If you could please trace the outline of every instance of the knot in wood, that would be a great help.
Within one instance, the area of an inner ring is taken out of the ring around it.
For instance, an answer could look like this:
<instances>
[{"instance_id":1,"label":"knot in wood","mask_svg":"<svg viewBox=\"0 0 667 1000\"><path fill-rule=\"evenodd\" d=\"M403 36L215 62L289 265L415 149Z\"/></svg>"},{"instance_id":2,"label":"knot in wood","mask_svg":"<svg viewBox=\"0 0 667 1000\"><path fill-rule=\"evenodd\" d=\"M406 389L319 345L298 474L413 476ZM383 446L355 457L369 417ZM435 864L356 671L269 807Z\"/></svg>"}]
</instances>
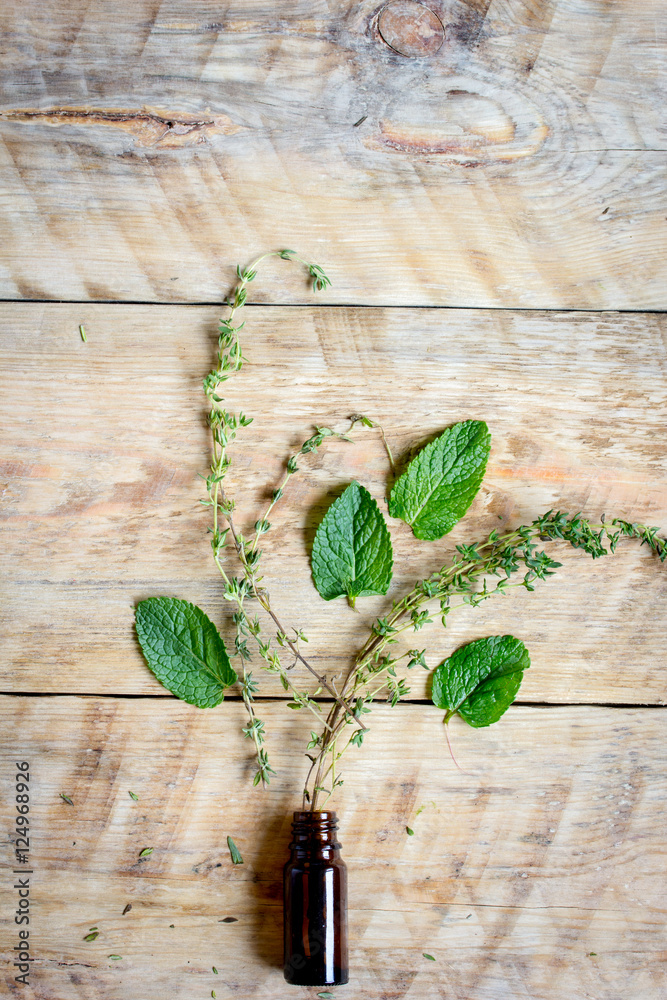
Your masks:
<instances>
[{"instance_id":1,"label":"knot in wood","mask_svg":"<svg viewBox=\"0 0 667 1000\"><path fill-rule=\"evenodd\" d=\"M416 0L395 0L382 9L378 17L378 31L384 42L395 51L405 56L415 58L434 55L442 46L445 36L444 27L439 17L430 8Z\"/></svg>"}]
</instances>

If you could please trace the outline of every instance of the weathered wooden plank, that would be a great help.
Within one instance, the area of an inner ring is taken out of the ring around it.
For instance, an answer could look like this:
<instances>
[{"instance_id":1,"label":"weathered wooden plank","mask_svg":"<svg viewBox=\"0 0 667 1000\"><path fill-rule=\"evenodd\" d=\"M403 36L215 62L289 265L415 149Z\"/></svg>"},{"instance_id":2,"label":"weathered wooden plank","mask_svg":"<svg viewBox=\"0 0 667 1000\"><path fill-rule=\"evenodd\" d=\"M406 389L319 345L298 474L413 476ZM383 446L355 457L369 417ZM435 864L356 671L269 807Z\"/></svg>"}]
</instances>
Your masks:
<instances>
[{"instance_id":1,"label":"weathered wooden plank","mask_svg":"<svg viewBox=\"0 0 667 1000\"><path fill-rule=\"evenodd\" d=\"M280 615L310 636L309 654L318 667L333 674L345 668L375 614L382 614L394 596L447 561L457 542L479 539L496 526L526 522L552 506L667 525L664 430L667 407L664 317L649 316L410 310L250 308L247 313L247 368L229 384L230 405L255 417L234 448L230 485L241 527L252 527L291 454L318 423L347 428L347 414L364 411L384 424L399 462L430 436L460 418L487 419L494 441L486 482L466 520L439 543L420 543L394 520L395 580L387 599L371 599L357 615L342 602L324 603L312 587L308 559L313 532L326 506L352 478L359 478L381 502L389 483L386 457L376 433L359 430L356 445L334 442L300 462L301 470L272 518L276 529L264 537L266 581ZM1 573L3 654L0 666L2 690L164 694L141 659L133 634L133 607L138 600L161 592L199 602L231 638L231 624L210 556L199 474L207 467L208 445L200 383L214 352L218 311L212 308L18 304L4 307L0 359L0 420L4 429ZM432 666L463 641L485 634L516 633L528 644L534 661L521 690L527 701L653 703L664 701L665 571L646 551L627 544L612 558L593 563L581 553L557 550L564 569L530 595L518 590L503 601L453 613L446 633L436 626L407 640L428 648ZM426 674L411 677L413 697L425 697ZM280 686L267 677L266 693L282 694ZM85 323L89 342L79 339L78 324Z\"/></svg>"},{"instance_id":2,"label":"weathered wooden plank","mask_svg":"<svg viewBox=\"0 0 667 1000\"><path fill-rule=\"evenodd\" d=\"M451 734L464 775L448 759L439 712L425 705L376 708L364 750L352 754L337 806L351 885L352 978L344 996L504 1000L639 997L656 1000L664 995L664 759L665 713L662 709L538 708L514 706L496 727L475 731L454 720ZM232 702L208 712L160 699L10 698L0 699L3 739L1 777L4 803L13 801L13 761L27 759L31 764L33 992L41 1000L110 1000L174 998L281 995L281 867L285 860L291 811L297 801L307 720L276 705L262 704L278 774L265 793L249 787L248 746L239 735L242 707ZM5 929L17 898L8 872L1 886ZM241 847L245 865L233 867L224 842L230 833ZM100 930L96 942L82 941L92 925ZM152 845L153 855L139 862L140 850ZM12 992L11 968L2 974Z\"/></svg>"},{"instance_id":3,"label":"weathered wooden plank","mask_svg":"<svg viewBox=\"0 0 667 1000\"><path fill-rule=\"evenodd\" d=\"M0 294L5 297L185 301L218 301L230 280L232 265L263 249L289 244L322 261L335 278L328 302L611 308L665 307L665 233L664 41L655 30L663 12L659 0L610 5L574 0L540 4L431 0L430 9L410 0L389 4L231 2L222 9L210 0L100 5L22 1L5 7L0 55L0 167L3 238L0 250ZM260 294L271 301L303 301L301 281L272 272Z\"/></svg>"}]
</instances>

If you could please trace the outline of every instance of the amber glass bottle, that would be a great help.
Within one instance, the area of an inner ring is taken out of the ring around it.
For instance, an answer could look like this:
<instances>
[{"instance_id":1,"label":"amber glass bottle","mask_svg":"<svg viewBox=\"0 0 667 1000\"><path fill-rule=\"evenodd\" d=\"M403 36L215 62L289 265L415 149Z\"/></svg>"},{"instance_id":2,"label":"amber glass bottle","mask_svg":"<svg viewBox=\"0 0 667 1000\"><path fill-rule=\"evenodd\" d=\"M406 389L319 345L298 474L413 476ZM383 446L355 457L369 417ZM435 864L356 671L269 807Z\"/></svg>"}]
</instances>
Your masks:
<instances>
[{"instance_id":1,"label":"amber glass bottle","mask_svg":"<svg viewBox=\"0 0 667 1000\"><path fill-rule=\"evenodd\" d=\"M291 857L284 870L284 975L288 983L307 986L340 985L348 982L347 921L347 868L340 856L340 845L336 838L337 825L336 813L327 811L313 812L294 812L292 828Z\"/></svg>"}]
</instances>

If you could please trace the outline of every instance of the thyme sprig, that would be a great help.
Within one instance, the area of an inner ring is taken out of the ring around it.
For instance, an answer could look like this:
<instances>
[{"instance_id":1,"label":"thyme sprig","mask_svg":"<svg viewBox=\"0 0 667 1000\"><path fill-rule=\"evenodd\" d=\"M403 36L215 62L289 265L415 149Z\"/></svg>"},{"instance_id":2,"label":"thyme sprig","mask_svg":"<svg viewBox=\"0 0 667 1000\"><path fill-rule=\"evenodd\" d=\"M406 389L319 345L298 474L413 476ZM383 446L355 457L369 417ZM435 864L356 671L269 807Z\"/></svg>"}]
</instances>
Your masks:
<instances>
[{"instance_id":1,"label":"thyme sprig","mask_svg":"<svg viewBox=\"0 0 667 1000\"><path fill-rule=\"evenodd\" d=\"M270 517L275 505L282 497L290 479L298 469L297 458L317 450L327 437L350 438L327 427L317 427L314 433L288 461L283 480L274 492L264 515L255 522L253 537L247 538L236 528L233 515L236 502L225 493L223 483L231 463L227 450L240 429L250 424L253 418L241 412L234 414L227 411L220 389L231 375L241 370L245 361L240 342L240 334L245 324L237 318L247 301L247 288L256 276L258 267L265 259L275 257L304 264L312 280L314 290L323 290L331 283L322 268L306 261L291 250L286 249L263 254L245 268L237 267L238 284L227 300L228 315L219 322L217 366L204 377L203 386L209 406L208 421L212 437L212 454L209 473L206 479L207 499L201 502L212 509L211 545L215 563L225 583L224 598L236 606L233 619L236 626L235 651L242 664L242 696L249 720L242 733L254 743L257 768L253 783L267 785L273 772L265 746L265 724L258 717L253 704L258 687L246 665L252 656L247 641L253 640L263 661L263 668L278 675L285 691L291 694L290 708L308 708L322 723L322 708L315 699L324 690L336 701L345 718L354 719L352 706L346 704L334 686L311 665L301 652L300 642L308 641L300 630L288 630L277 617L259 571L262 550L258 546L260 538L271 529ZM312 695L295 687L278 649L287 649L318 681L318 690ZM230 577L221 559L230 535L241 569L241 577ZM257 616L248 612L246 602L255 600L273 622L275 634L267 637Z\"/></svg>"},{"instance_id":2,"label":"thyme sprig","mask_svg":"<svg viewBox=\"0 0 667 1000\"><path fill-rule=\"evenodd\" d=\"M579 513L573 515L557 510L550 510L530 523L507 532L492 531L482 543L457 545L457 553L449 563L416 584L401 600L395 601L389 614L372 622L367 640L350 667L341 689L343 700L354 702L356 715L370 712L373 701L382 694L393 707L410 691L403 679L397 677L395 666L404 659L408 669L418 665L427 669L424 650L412 649L394 658L385 651L406 631L419 631L439 616L444 627L451 609L467 605L475 607L492 596L505 594L510 587L520 587L533 592L536 582L553 575L561 565L539 543L549 541L564 541L595 559L614 552L621 537L633 538L650 547L662 562L667 558L667 539L658 536L656 528L615 518L609 523L593 524ZM311 744L317 751L311 760L303 791L303 808L320 809L341 781L335 770L340 759L349 746L362 746L365 732L357 731L344 738L348 719L341 717L338 704L333 704L326 720L326 727L321 734L311 734ZM462 597L460 603L453 605L452 598Z\"/></svg>"}]
</instances>

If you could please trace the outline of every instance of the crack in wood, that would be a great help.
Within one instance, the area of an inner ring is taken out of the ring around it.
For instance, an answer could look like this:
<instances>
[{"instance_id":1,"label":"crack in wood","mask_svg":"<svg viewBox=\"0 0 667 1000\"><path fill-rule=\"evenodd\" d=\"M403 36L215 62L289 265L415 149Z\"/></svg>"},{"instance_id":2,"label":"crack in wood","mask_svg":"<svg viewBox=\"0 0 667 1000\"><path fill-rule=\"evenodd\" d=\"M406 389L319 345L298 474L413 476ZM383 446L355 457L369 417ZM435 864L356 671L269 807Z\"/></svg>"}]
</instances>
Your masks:
<instances>
[{"instance_id":1,"label":"crack in wood","mask_svg":"<svg viewBox=\"0 0 667 1000\"><path fill-rule=\"evenodd\" d=\"M11 109L0 113L0 121L24 124L38 123L53 127L66 125L82 127L111 126L127 132L134 138L136 145L145 147L176 148L204 143L219 135L231 135L247 130L245 126L237 125L226 114L211 114L205 117L180 112L168 114L148 108L138 109L101 109L82 107L58 107L46 109Z\"/></svg>"}]
</instances>

